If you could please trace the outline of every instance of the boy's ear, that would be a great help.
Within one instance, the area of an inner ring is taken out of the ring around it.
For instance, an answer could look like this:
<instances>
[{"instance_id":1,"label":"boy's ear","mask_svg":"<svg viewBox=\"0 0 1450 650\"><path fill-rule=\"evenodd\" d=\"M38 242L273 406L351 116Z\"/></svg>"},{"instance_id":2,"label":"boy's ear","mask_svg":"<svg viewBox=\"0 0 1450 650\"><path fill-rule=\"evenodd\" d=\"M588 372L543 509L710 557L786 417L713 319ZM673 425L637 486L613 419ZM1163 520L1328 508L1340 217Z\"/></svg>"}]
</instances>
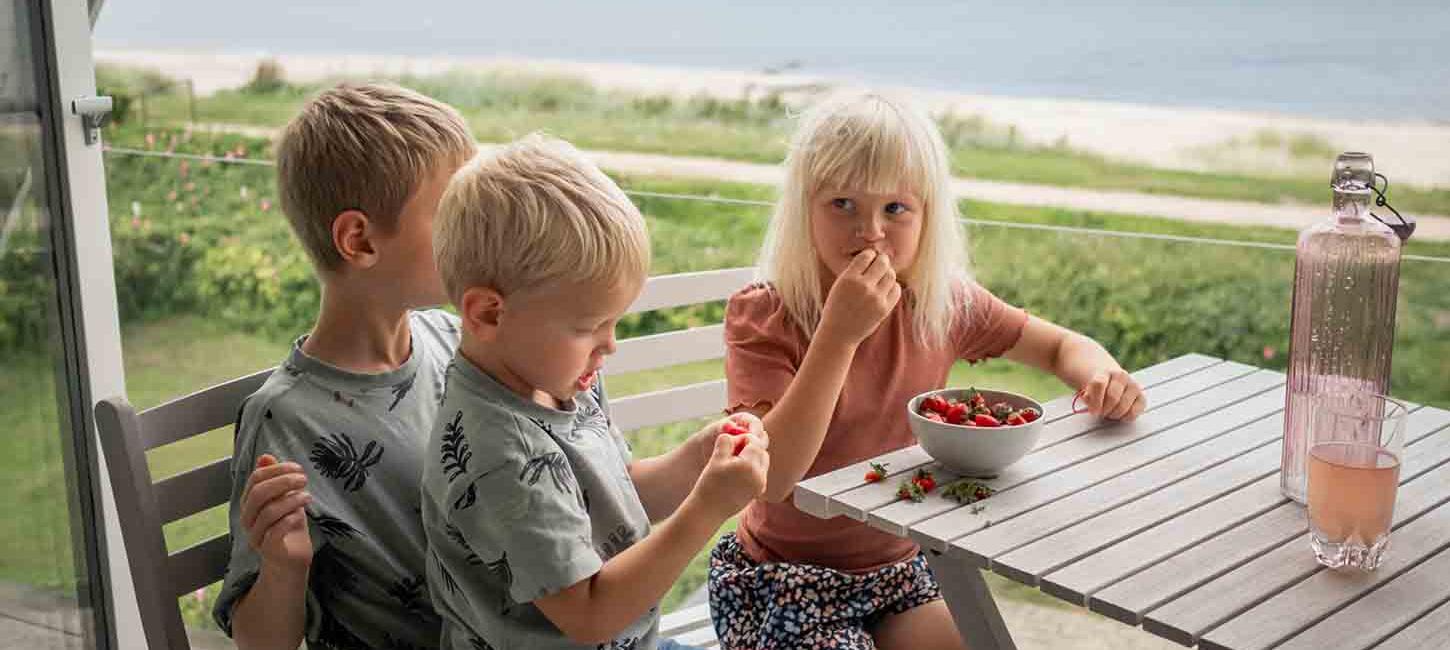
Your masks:
<instances>
[{"instance_id":1,"label":"boy's ear","mask_svg":"<svg viewBox=\"0 0 1450 650\"><path fill-rule=\"evenodd\" d=\"M362 211L353 209L339 213L333 220L331 229L333 244L345 263L363 268L370 268L378 263L378 252L373 239L377 233L376 227Z\"/></svg>"},{"instance_id":2,"label":"boy's ear","mask_svg":"<svg viewBox=\"0 0 1450 650\"><path fill-rule=\"evenodd\" d=\"M465 290L458 305L460 315L465 331L483 341L491 341L495 336L505 308L503 296L493 288L484 286L476 286Z\"/></svg>"}]
</instances>

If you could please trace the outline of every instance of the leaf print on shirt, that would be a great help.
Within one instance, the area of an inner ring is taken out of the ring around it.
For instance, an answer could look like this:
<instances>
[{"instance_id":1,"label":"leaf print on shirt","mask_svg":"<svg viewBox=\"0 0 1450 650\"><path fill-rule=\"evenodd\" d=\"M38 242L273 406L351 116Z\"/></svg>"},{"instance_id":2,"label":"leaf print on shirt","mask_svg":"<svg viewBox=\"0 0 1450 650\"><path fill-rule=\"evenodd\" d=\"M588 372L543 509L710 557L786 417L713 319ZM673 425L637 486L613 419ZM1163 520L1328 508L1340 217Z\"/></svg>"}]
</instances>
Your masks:
<instances>
[{"instance_id":1,"label":"leaf print on shirt","mask_svg":"<svg viewBox=\"0 0 1450 650\"><path fill-rule=\"evenodd\" d=\"M369 468L379 462L383 453L383 447L376 441L369 441L360 455L350 437L341 432L327 437L315 443L309 457L317 471L324 477L334 479L342 479L344 490L355 492L364 485L369 475Z\"/></svg>"},{"instance_id":2,"label":"leaf print on shirt","mask_svg":"<svg viewBox=\"0 0 1450 650\"><path fill-rule=\"evenodd\" d=\"M394 638L391 634L384 632L384 650L424 650L419 646L417 646L401 639Z\"/></svg>"},{"instance_id":3,"label":"leaf print on shirt","mask_svg":"<svg viewBox=\"0 0 1450 650\"><path fill-rule=\"evenodd\" d=\"M330 539L352 537L358 533L357 529L339 518L322 513L317 513L307 510L306 514L313 524Z\"/></svg>"},{"instance_id":4,"label":"leaf print on shirt","mask_svg":"<svg viewBox=\"0 0 1450 650\"><path fill-rule=\"evenodd\" d=\"M503 583L506 589L511 588L513 579L512 571L507 559L507 553L503 551L498 560L486 563L485 568L496 576L498 580Z\"/></svg>"},{"instance_id":5,"label":"leaf print on shirt","mask_svg":"<svg viewBox=\"0 0 1450 650\"><path fill-rule=\"evenodd\" d=\"M322 608L321 617L321 623L318 635L318 643L329 650L350 650L367 647L367 644L342 625L340 621L326 608Z\"/></svg>"},{"instance_id":6,"label":"leaf print on shirt","mask_svg":"<svg viewBox=\"0 0 1450 650\"><path fill-rule=\"evenodd\" d=\"M614 529L608 536L602 546L602 551L606 558L611 558L633 545L637 541L633 530L625 525L621 524Z\"/></svg>"},{"instance_id":7,"label":"leaf print on shirt","mask_svg":"<svg viewBox=\"0 0 1450 650\"><path fill-rule=\"evenodd\" d=\"M333 390L333 397L335 402L342 403L350 407L355 407L355 400L352 398L344 395L339 391Z\"/></svg>"},{"instance_id":8,"label":"leaf print on shirt","mask_svg":"<svg viewBox=\"0 0 1450 650\"><path fill-rule=\"evenodd\" d=\"M476 483L470 482L464 492L454 500L452 506L454 510L461 510L470 507L476 503L477 495Z\"/></svg>"},{"instance_id":9,"label":"leaf print on shirt","mask_svg":"<svg viewBox=\"0 0 1450 650\"><path fill-rule=\"evenodd\" d=\"M416 377L416 372L406 379L390 388L395 398L391 405L389 406L388 411L393 411L396 407L412 388Z\"/></svg>"},{"instance_id":10,"label":"leaf print on shirt","mask_svg":"<svg viewBox=\"0 0 1450 650\"><path fill-rule=\"evenodd\" d=\"M468 552L466 560L469 565L480 565L484 564L480 557L476 553L472 551L471 547L467 542L461 530L451 523L447 523L445 526L446 535L460 547Z\"/></svg>"},{"instance_id":11,"label":"leaf print on shirt","mask_svg":"<svg viewBox=\"0 0 1450 650\"><path fill-rule=\"evenodd\" d=\"M470 646L475 650L495 650L495 648L486 641L478 637L470 637L469 642Z\"/></svg>"},{"instance_id":12,"label":"leaf print on shirt","mask_svg":"<svg viewBox=\"0 0 1450 650\"><path fill-rule=\"evenodd\" d=\"M456 580L447 569L435 551L432 555L433 560L437 565L444 587L451 593L458 596L461 592L460 588Z\"/></svg>"},{"instance_id":13,"label":"leaf print on shirt","mask_svg":"<svg viewBox=\"0 0 1450 650\"><path fill-rule=\"evenodd\" d=\"M423 600L425 584L423 577L406 577L398 580L386 591L396 599L403 610L413 614L417 614L425 612Z\"/></svg>"},{"instance_id":14,"label":"leaf print on shirt","mask_svg":"<svg viewBox=\"0 0 1450 650\"><path fill-rule=\"evenodd\" d=\"M460 409L451 421L444 424L444 433L441 447L443 468L450 482L467 472L467 466L472 456L469 444L464 435L464 429L461 424L463 413Z\"/></svg>"},{"instance_id":15,"label":"leaf print on shirt","mask_svg":"<svg viewBox=\"0 0 1450 650\"><path fill-rule=\"evenodd\" d=\"M596 650L634 650L640 639L632 637L620 640L616 640L606 644L600 644L596 646Z\"/></svg>"},{"instance_id":16,"label":"leaf print on shirt","mask_svg":"<svg viewBox=\"0 0 1450 650\"><path fill-rule=\"evenodd\" d=\"M351 592L356 588L357 577L351 569L337 559L338 552L333 547L324 547L314 558L310 569L309 587L325 606L337 601L337 595Z\"/></svg>"},{"instance_id":17,"label":"leaf print on shirt","mask_svg":"<svg viewBox=\"0 0 1450 650\"><path fill-rule=\"evenodd\" d=\"M535 486L547 470L555 486L566 493L574 494L574 478L567 460L561 452L551 452L532 458L526 463L519 476L519 480L524 481L530 486Z\"/></svg>"}]
</instances>

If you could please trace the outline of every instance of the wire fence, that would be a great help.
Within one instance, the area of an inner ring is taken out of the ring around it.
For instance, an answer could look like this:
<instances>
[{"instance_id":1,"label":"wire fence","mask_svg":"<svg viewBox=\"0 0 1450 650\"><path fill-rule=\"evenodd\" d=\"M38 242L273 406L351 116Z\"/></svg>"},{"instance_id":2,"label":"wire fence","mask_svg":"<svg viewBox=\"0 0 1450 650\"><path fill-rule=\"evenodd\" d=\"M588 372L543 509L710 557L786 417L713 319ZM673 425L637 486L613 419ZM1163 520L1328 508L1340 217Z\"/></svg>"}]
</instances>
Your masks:
<instances>
[{"instance_id":1,"label":"wire fence","mask_svg":"<svg viewBox=\"0 0 1450 650\"><path fill-rule=\"evenodd\" d=\"M1277 243L1103 229L1070 226L962 218L960 222L969 225L1040 231L1057 233L1159 241L1197 245L1294 252L1295 245ZM115 155L151 157L229 164L264 166L275 166L274 160L227 156L219 156L105 146L105 153ZM624 189L625 193L632 197L700 202L730 205L742 205L772 208L774 203L767 201L693 194L659 192ZM1402 256L1402 260L1450 264L1450 257L1406 254Z\"/></svg>"}]
</instances>

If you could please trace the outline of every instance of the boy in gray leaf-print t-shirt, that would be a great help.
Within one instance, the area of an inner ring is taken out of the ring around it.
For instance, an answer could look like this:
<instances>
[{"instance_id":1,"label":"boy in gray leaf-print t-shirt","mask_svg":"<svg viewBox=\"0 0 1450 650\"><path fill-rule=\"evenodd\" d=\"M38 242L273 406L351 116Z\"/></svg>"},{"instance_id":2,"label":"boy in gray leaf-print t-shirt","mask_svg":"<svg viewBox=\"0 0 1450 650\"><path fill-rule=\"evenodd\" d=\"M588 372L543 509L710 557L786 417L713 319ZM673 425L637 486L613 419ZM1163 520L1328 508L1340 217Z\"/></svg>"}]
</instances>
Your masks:
<instances>
[{"instance_id":1,"label":"boy in gray leaf-print t-shirt","mask_svg":"<svg viewBox=\"0 0 1450 650\"><path fill-rule=\"evenodd\" d=\"M649 534L650 522L629 475L630 450L610 421L601 381L574 397L571 410L551 409L521 397L459 355L447 372L447 392L430 442L424 478L423 523L432 539L428 576L441 614L475 628L467 638L443 639L444 648L524 648L545 650L587 648L569 641L531 601L557 592L599 572L604 562ZM653 608L603 648L656 648L658 611Z\"/></svg>"},{"instance_id":2,"label":"boy in gray leaf-print t-shirt","mask_svg":"<svg viewBox=\"0 0 1450 650\"><path fill-rule=\"evenodd\" d=\"M262 561L239 520L241 497L257 458L264 454L303 465L312 502L306 509L314 553L307 585L304 637L311 648L438 648L441 623L425 582L426 541L419 516L419 488L427 437L442 397L444 374L460 336L457 317L437 309L409 315L413 352L399 368L380 374L351 373L310 357L300 350L305 337L298 339L288 358L245 403L237 423L230 523L232 538L230 564L213 613L221 628L231 634L233 609L257 580Z\"/></svg>"}]
</instances>

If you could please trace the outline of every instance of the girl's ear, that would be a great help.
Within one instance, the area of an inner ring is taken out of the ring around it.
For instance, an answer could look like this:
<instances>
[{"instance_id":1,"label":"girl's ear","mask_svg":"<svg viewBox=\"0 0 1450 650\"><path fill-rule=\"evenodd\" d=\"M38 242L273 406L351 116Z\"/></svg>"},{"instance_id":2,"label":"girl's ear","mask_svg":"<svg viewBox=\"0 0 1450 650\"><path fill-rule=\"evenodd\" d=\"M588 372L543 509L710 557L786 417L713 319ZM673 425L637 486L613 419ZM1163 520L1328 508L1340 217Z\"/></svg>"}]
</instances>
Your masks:
<instances>
[{"instance_id":1,"label":"girl's ear","mask_svg":"<svg viewBox=\"0 0 1450 650\"><path fill-rule=\"evenodd\" d=\"M505 300L501 293L490 287L478 286L465 290L458 304L460 315L465 331L471 336L480 341L493 341L497 336L498 328L505 310Z\"/></svg>"}]
</instances>

